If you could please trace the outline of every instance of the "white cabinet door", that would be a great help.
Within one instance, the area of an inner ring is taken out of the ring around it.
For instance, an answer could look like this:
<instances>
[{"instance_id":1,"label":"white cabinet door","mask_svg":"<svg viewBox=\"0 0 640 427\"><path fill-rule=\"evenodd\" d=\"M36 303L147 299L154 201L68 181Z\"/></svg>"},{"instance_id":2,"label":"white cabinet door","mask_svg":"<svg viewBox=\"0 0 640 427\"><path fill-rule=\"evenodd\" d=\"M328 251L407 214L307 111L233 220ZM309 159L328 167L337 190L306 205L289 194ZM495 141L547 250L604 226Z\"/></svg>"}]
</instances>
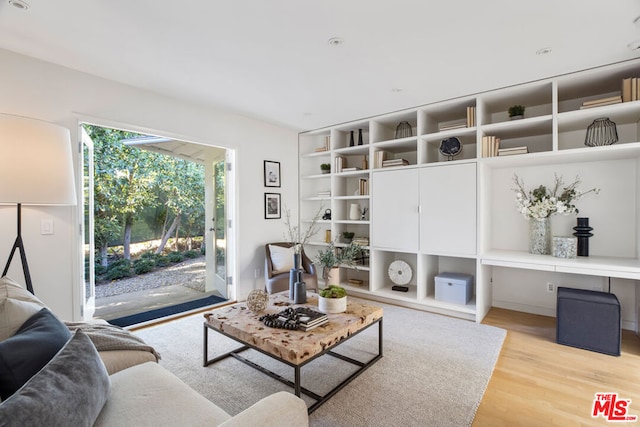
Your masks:
<instances>
[{"instance_id":1,"label":"white cabinet door","mask_svg":"<svg viewBox=\"0 0 640 427\"><path fill-rule=\"evenodd\" d=\"M380 248L413 251L418 251L418 169L408 169L405 170L377 171L373 173L372 182L372 205L371 214L372 226L371 245Z\"/></svg>"},{"instance_id":2,"label":"white cabinet door","mask_svg":"<svg viewBox=\"0 0 640 427\"><path fill-rule=\"evenodd\" d=\"M466 163L465 164L447 165L420 169L420 203L421 207L420 222L420 251L443 254L475 255L476 251L476 163Z\"/></svg>"}]
</instances>

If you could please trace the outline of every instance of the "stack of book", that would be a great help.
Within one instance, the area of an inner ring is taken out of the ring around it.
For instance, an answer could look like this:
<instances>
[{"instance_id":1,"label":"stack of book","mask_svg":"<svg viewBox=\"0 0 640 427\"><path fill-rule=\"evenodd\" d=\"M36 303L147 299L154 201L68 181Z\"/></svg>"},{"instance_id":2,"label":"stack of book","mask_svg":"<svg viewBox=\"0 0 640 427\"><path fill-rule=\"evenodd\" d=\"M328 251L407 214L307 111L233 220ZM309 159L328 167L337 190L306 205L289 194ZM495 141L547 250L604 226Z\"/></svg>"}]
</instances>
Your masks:
<instances>
[{"instance_id":1,"label":"stack of book","mask_svg":"<svg viewBox=\"0 0 640 427\"><path fill-rule=\"evenodd\" d=\"M468 127L468 119L460 119L462 120L457 120L439 123L438 126L439 131L445 131L455 129L465 128Z\"/></svg>"},{"instance_id":2,"label":"stack of book","mask_svg":"<svg viewBox=\"0 0 640 427\"><path fill-rule=\"evenodd\" d=\"M299 316L299 329L303 331L307 331L311 330L328 323L328 316L325 314L314 310L308 307L297 307L296 310Z\"/></svg>"},{"instance_id":3,"label":"stack of book","mask_svg":"<svg viewBox=\"0 0 640 427\"><path fill-rule=\"evenodd\" d=\"M405 159L391 159L389 160L383 160L382 163L382 168L387 167L402 166L409 165L409 162Z\"/></svg>"},{"instance_id":4,"label":"stack of book","mask_svg":"<svg viewBox=\"0 0 640 427\"><path fill-rule=\"evenodd\" d=\"M620 94L616 96L613 96L585 101L583 103L580 109L585 109L592 108L620 103L622 103L623 98Z\"/></svg>"},{"instance_id":5,"label":"stack of book","mask_svg":"<svg viewBox=\"0 0 640 427\"><path fill-rule=\"evenodd\" d=\"M317 197L323 198L326 197L330 197L331 195L331 191L329 190L325 190L327 191L318 191L317 193Z\"/></svg>"},{"instance_id":6,"label":"stack of book","mask_svg":"<svg viewBox=\"0 0 640 427\"><path fill-rule=\"evenodd\" d=\"M345 157L341 156L337 156L334 160L334 171L337 173L342 172L344 167L346 167L347 160Z\"/></svg>"},{"instance_id":7,"label":"stack of book","mask_svg":"<svg viewBox=\"0 0 640 427\"><path fill-rule=\"evenodd\" d=\"M476 107L474 106L469 106L471 107L467 107L467 127L473 127L477 124L475 124L476 116Z\"/></svg>"},{"instance_id":8,"label":"stack of book","mask_svg":"<svg viewBox=\"0 0 640 427\"><path fill-rule=\"evenodd\" d=\"M526 146L519 146L521 147L506 148L498 149L498 151L497 155L500 156L515 155L520 154L524 154L528 153L528 147Z\"/></svg>"},{"instance_id":9,"label":"stack of book","mask_svg":"<svg viewBox=\"0 0 640 427\"><path fill-rule=\"evenodd\" d=\"M352 239L352 241L353 243L358 245L361 246L368 246L369 244L369 238L367 237L362 236L360 237L357 236Z\"/></svg>"},{"instance_id":10,"label":"stack of book","mask_svg":"<svg viewBox=\"0 0 640 427\"><path fill-rule=\"evenodd\" d=\"M482 157L490 157L497 156L499 151L499 147L501 139L497 137L488 135L482 137Z\"/></svg>"},{"instance_id":11,"label":"stack of book","mask_svg":"<svg viewBox=\"0 0 640 427\"><path fill-rule=\"evenodd\" d=\"M347 167L342 169L342 172L355 171L362 170L362 168L360 167Z\"/></svg>"},{"instance_id":12,"label":"stack of book","mask_svg":"<svg viewBox=\"0 0 640 427\"><path fill-rule=\"evenodd\" d=\"M368 179L366 178L360 178L359 181L359 195L369 195L369 186Z\"/></svg>"},{"instance_id":13,"label":"stack of book","mask_svg":"<svg viewBox=\"0 0 640 427\"><path fill-rule=\"evenodd\" d=\"M622 81L622 101L627 102L640 100L640 78L624 78Z\"/></svg>"},{"instance_id":14,"label":"stack of book","mask_svg":"<svg viewBox=\"0 0 640 427\"><path fill-rule=\"evenodd\" d=\"M389 155L389 153L385 151L379 150L381 151L376 151L374 154L374 168L381 168L383 164L383 161L387 159Z\"/></svg>"}]
</instances>

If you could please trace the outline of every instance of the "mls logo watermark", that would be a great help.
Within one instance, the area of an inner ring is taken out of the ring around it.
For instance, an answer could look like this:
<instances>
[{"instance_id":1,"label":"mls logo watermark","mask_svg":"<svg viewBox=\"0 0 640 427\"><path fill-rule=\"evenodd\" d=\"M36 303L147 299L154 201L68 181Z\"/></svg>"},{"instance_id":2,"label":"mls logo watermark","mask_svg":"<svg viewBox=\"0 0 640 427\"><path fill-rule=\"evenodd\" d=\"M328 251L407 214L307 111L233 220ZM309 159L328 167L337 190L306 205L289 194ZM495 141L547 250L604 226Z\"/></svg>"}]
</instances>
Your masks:
<instances>
[{"instance_id":1,"label":"mls logo watermark","mask_svg":"<svg viewBox=\"0 0 640 427\"><path fill-rule=\"evenodd\" d=\"M601 416L608 421L615 422L634 422L638 420L638 416L627 414L631 403L631 399L623 399L618 397L618 393L609 393L596 393L594 401L593 400L592 417L595 418Z\"/></svg>"}]
</instances>

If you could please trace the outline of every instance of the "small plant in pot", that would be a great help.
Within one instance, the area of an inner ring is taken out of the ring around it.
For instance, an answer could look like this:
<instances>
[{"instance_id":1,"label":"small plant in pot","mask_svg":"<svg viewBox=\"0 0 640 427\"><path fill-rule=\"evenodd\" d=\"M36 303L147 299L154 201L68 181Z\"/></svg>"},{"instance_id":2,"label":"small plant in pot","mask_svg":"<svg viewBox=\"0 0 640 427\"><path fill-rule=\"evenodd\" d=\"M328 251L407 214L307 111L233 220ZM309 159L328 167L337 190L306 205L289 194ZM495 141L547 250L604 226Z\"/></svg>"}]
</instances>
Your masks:
<instances>
[{"instance_id":1,"label":"small plant in pot","mask_svg":"<svg viewBox=\"0 0 640 427\"><path fill-rule=\"evenodd\" d=\"M514 105L508 108L508 114L511 120L515 120L524 118L524 114L525 108L523 105Z\"/></svg>"},{"instance_id":2,"label":"small plant in pot","mask_svg":"<svg viewBox=\"0 0 640 427\"><path fill-rule=\"evenodd\" d=\"M355 232L344 231L342 234L343 239L345 243L351 243L354 237Z\"/></svg>"},{"instance_id":3,"label":"small plant in pot","mask_svg":"<svg viewBox=\"0 0 640 427\"><path fill-rule=\"evenodd\" d=\"M345 289L339 286L331 285L319 291L318 306L319 311L325 313L341 313L347 310L347 293Z\"/></svg>"},{"instance_id":4,"label":"small plant in pot","mask_svg":"<svg viewBox=\"0 0 640 427\"><path fill-rule=\"evenodd\" d=\"M320 166L321 172L324 174L330 173L330 164L328 163L322 163Z\"/></svg>"}]
</instances>

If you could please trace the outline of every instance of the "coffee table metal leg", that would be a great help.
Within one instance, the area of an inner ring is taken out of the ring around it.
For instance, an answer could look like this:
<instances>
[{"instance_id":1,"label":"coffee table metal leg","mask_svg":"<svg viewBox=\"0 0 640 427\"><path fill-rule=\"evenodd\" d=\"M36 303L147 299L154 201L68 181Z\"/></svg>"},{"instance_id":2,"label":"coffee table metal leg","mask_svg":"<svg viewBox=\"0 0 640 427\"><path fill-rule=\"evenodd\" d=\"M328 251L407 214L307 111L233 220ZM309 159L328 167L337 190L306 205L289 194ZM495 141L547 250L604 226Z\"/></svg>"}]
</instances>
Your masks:
<instances>
[{"instance_id":1,"label":"coffee table metal leg","mask_svg":"<svg viewBox=\"0 0 640 427\"><path fill-rule=\"evenodd\" d=\"M300 376L301 378L300 370L300 366L295 366L294 369L295 369L294 390L296 396L299 397L301 396L301 391Z\"/></svg>"},{"instance_id":2,"label":"coffee table metal leg","mask_svg":"<svg viewBox=\"0 0 640 427\"><path fill-rule=\"evenodd\" d=\"M208 349L208 328L206 324L204 324L203 327L203 356L203 366L207 367Z\"/></svg>"}]
</instances>

